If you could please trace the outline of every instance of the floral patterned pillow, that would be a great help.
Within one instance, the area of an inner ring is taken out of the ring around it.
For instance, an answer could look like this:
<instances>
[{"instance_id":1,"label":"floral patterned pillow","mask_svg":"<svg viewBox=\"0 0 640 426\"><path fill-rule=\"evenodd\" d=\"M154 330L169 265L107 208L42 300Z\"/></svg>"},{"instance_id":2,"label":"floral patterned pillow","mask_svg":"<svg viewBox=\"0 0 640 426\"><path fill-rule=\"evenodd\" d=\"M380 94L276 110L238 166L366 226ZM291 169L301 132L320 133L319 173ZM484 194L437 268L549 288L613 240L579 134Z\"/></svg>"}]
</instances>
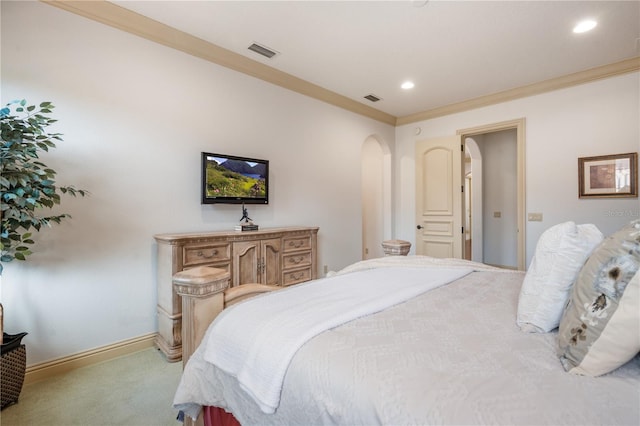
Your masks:
<instances>
[{"instance_id":1,"label":"floral patterned pillow","mask_svg":"<svg viewBox=\"0 0 640 426\"><path fill-rule=\"evenodd\" d=\"M640 350L640 220L635 220L614 234L606 238L593 252L581 270L573 287L571 296L561 319L558 338L560 359L565 369L571 373L596 376L610 372L633 358Z\"/></svg>"}]
</instances>

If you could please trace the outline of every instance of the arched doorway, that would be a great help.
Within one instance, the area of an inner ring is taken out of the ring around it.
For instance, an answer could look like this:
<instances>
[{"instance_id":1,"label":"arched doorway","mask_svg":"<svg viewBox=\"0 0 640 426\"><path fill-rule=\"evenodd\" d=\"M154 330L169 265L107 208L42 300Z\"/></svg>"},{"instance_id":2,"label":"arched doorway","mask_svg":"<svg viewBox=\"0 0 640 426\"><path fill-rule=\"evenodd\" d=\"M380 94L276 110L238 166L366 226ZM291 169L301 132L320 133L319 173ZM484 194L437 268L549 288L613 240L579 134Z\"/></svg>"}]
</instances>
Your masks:
<instances>
[{"instance_id":1,"label":"arched doorway","mask_svg":"<svg viewBox=\"0 0 640 426\"><path fill-rule=\"evenodd\" d=\"M482 167L482 155L478 145L472 137L467 137L465 140L465 152L468 156L470 161L468 172L465 175L471 184L466 193L470 196L466 205L470 215L469 222L466 228L470 230L469 237L471 244L471 252L470 261L483 262L483 211L482 178L483 174Z\"/></svg>"},{"instance_id":2,"label":"arched doorway","mask_svg":"<svg viewBox=\"0 0 640 426\"><path fill-rule=\"evenodd\" d=\"M362 222L362 259L376 258L384 255L381 244L385 240L391 238L391 151L387 143L374 135L367 138L362 145L361 166Z\"/></svg>"}]
</instances>

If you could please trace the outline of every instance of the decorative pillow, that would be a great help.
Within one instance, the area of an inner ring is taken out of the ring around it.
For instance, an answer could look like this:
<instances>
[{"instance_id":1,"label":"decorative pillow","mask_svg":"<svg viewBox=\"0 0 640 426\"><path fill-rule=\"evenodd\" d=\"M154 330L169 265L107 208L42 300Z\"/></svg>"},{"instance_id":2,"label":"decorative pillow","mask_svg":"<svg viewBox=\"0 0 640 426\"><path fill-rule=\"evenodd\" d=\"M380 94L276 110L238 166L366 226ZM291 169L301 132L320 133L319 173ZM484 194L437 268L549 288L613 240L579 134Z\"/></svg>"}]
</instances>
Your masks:
<instances>
[{"instance_id":1,"label":"decorative pillow","mask_svg":"<svg viewBox=\"0 0 640 426\"><path fill-rule=\"evenodd\" d=\"M517 316L517 324L523 332L548 332L558 327L561 318L568 299L571 287L575 281L580 270L595 247L603 240L604 236L594 224L577 225L573 222L566 222L551 227L544 232L538 241L533 258L523 282L519 298Z\"/></svg>"},{"instance_id":2,"label":"decorative pillow","mask_svg":"<svg viewBox=\"0 0 640 426\"><path fill-rule=\"evenodd\" d=\"M571 373L596 376L610 372L633 358L640 350L640 259L640 220L635 220L611 236L606 238L590 257L581 270L560 323L558 339L559 345L559 356L564 368Z\"/></svg>"}]
</instances>

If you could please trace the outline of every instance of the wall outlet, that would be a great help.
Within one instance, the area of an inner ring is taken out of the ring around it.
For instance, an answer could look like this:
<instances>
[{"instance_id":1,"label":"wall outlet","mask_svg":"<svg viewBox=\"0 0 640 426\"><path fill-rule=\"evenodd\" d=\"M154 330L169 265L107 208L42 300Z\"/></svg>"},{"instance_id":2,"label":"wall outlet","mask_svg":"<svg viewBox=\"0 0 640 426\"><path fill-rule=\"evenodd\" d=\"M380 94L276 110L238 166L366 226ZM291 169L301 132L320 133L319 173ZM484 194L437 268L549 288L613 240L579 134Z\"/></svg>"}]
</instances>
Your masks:
<instances>
[{"instance_id":1,"label":"wall outlet","mask_svg":"<svg viewBox=\"0 0 640 426\"><path fill-rule=\"evenodd\" d=\"M324 271L325 276L328 272L328 265L324 265L323 269Z\"/></svg>"},{"instance_id":2,"label":"wall outlet","mask_svg":"<svg viewBox=\"0 0 640 426\"><path fill-rule=\"evenodd\" d=\"M500 211L496 211L494 212L493 213L493 217L496 218L501 218L501 213Z\"/></svg>"},{"instance_id":3,"label":"wall outlet","mask_svg":"<svg viewBox=\"0 0 640 426\"><path fill-rule=\"evenodd\" d=\"M543 214L541 213L529 213L528 216L528 221L536 221L541 222L543 219Z\"/></svg>"}]
</instances>

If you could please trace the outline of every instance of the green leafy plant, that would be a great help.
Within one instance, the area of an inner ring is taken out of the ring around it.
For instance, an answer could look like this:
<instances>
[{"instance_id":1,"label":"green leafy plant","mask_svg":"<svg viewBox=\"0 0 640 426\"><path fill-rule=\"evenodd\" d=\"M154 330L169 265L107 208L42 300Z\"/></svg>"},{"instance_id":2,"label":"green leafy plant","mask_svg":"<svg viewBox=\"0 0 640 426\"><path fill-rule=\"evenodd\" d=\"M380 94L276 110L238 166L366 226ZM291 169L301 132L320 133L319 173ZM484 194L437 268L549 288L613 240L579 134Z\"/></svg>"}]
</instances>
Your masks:
<instances>
[{"instance_id":1,"label":"green leafy plant","mask_svg":"<svg viewBox=\"0 0 640 426\"><path fill-rule=\"evenodd\" d=\"M61 202L60 194L69 194L73 196L88 196L88 191L69 186L56 186L54 178L57 173L39 160L39 153L48 151L56 147L56 141L62 141L61 134L47 132L47 127L56 122L50 115L54 106L51 102L43 102L38 105L27 105L25 100L9 102L4 108L0 109L0 130L2 142L0 150L0 185L2 189L0 245L0 275L3 269L2 262L9 262L15 259L24 261L32 252L30 247L35 241L31 239L33 230L37 231L71 217L67 214L47 215L47 211Z\"/></svg>"}]
</instances>

